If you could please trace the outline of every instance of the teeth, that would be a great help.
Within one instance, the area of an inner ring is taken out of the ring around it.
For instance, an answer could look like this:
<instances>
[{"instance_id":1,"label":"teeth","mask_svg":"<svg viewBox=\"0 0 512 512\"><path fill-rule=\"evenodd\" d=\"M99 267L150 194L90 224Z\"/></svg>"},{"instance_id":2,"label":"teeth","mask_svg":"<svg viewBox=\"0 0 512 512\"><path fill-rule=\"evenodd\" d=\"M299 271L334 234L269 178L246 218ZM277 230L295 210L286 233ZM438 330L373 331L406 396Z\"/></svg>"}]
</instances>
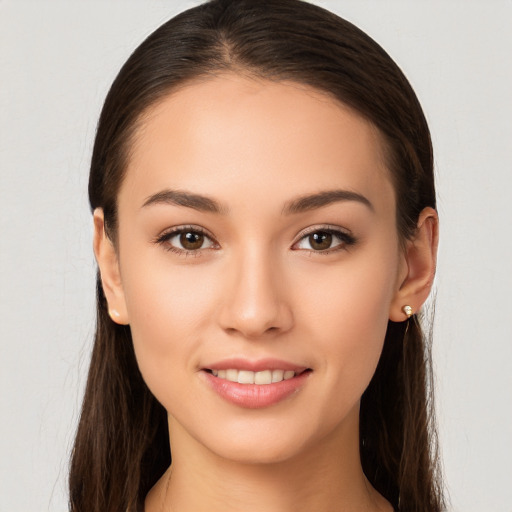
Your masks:
<instances>
[{"instance_id":1,"label":"teeth","mask_svg":"<svg viewBox=\"0 0 512 512\"><path fill-rule=\"evenodd\" d=\"M256 372L244 370L230 369L225 370L211 370L213 375L219 378L242 384L251 384L264 385L279 382L283 380L289 380L295 376L295 372L291 370L267 370Z\"/></svg>"},{"instance_id":2,"label":"teeth","mask_svg":"<svg viewBox=\"0 0 512 512\"><path fill-rule=\"evenodd\" d=\"M284 370L273 370L272 373L272 382L280 382L284 377Z\"/></svg>"},{"instance_id":3,"label":"teeth","mask_svg":"<svg viewBox=\"0 0 512 512\"><path fill-rule=\"evenodd\" d=\"M255 377L255 373L251 371L239 370L241 371L233 370L229 370L226 372L234 372L235 375L238 374L238 377L236 381L233 381L243 384L254 384ZM226 376L227 380L231 380L230 379Z\"/></svg>"},{"instance_id":4,"label":"teeth","mask_svg":"<svg viewBox=\"0 0 512 512\"><path fill-rule=\"evenodd\" d=\"M231 381L236 382L238 378L238 371L235 369L230 369L226 370L226 379Z\"/></svg>"},{"instance_id":5,"label":"teeth","mask_svg":"<svg viewBox=\"0 0 512 512\"><path fill-rule=\"evenodd\" d=\"M255 384L270 384L272 381L272 372L269 370L265 371L256 372L255 374L254 381Z\"/></svg>"}]
</instances>

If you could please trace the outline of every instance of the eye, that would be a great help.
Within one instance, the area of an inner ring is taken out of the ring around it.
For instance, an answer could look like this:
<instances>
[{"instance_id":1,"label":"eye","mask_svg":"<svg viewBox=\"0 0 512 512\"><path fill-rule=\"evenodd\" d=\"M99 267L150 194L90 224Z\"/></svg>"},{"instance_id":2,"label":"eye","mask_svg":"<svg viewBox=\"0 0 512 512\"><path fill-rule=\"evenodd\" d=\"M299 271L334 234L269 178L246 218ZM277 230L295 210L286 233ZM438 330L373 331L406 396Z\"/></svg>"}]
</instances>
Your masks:
<instances>
[{"instance_id":1,"label":"eye","mask_svg":"<svg viewBox=\"0 0 512 512\"><path fill-rule=\"evenodd\" d=\"M295 249L306 250L314 252L320 252L329 253L336 250L340 250L356 243L356 241L354 237L343 231L330 228L326 229L316 229L305 234L293 247Z\"/></svg>"},{"instance_id":2,"label":"eye","mask_svg":"<svg viewBox=\"0 0 512 512\"><path fill-rule=\"evenodd\" d=\"M197 253L201 250L206 249L215 248L217 244L212 238L204 233L202 229L195 227L183 227L174 229L163 234L157 238L156 242L163 245L167 250L179 253L186 254Z\"/></svg>"}]
</instances>

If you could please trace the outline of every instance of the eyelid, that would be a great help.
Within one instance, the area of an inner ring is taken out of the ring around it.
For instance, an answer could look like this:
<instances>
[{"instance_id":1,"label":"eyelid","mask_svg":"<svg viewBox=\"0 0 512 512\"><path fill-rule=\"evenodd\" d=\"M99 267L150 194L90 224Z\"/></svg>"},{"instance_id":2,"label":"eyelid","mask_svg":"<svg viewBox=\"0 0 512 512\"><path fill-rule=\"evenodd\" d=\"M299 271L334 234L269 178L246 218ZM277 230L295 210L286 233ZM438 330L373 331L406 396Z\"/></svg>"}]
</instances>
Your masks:
<instances>
[{"instance_id":1,"label":"eyelid","mask_svg":"<svg viewBox=\"0 0 512 512\"><path fill-rule=\"evenodd\" d=\"M170 235L176 234L188 231L197 232L209 237L213 240L215 239L212 234L204 228L198 225L185 224L187 225L179 225L170 227L163 230L154 238L154 241L157 242L163 238L166 237L166 239Z\"/></svg>"},{"instance_id":2,"label":"eyelid","mask_svg":"<svg viewBox=\"0 0 512 512\"><path fill-rule=\"evenodd\" d=\"M351 230L335 225L327 224L322 225L317 225L311 226L302 230L296 237L294 244L296 243L306 236L318 232L326 232L334 234L338 234L342 235L346 237L355 238Z\"/></svg>"}]
</instances>

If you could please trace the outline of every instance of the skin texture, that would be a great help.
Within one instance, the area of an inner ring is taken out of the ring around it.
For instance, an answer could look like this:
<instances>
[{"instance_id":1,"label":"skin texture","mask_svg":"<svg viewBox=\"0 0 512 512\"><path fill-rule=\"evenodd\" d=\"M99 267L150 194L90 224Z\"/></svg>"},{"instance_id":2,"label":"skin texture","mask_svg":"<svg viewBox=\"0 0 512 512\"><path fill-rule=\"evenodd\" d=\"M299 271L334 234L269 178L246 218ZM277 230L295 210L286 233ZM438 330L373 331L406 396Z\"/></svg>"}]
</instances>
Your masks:
<instances>
[{"instance_id":1,"label":"skin texture","mask_svg":"<svg viewBox=\"0 0 512 512\"><path fill-rule=\"evenodd\" d=\"M361 470L358 447L359 400L372 377L381 352L388 319L404 321L403 305L409 304L416 312L428 295L434 275L438 216L429 208L420 215L417 236L401 248L395 224L395 195L383 158L379 132L357 114L321 93L293 83L275 83L226 74L187 85L152 108L141 122L118 199L119 227L117 248L104 234L102 210L95 211L95 251L114 322L130 324L138 363L147 385L168 411L173 462L172 479L166 473L147 498L146 511L257 510L391 510L388 503L372 489ZM225 401L207 385L203 369L231 356L252 360L274 357L312 370L302 387L286 399L270 407L247 409ZM154 194L170 190L206 195L221 206L218 213L167 203L143 204ZM342 189L365 197L372 206L356 200L341 200L302 212L284 213L290 202L307 195ZM207 234L200 249L187 253L180 251L179 235L162 241L161 235L176 227L200 228ZM351 234L353 244L333 236L330 250L313 250L309 234L330 229Z\"/></svg>"}]
</instances>

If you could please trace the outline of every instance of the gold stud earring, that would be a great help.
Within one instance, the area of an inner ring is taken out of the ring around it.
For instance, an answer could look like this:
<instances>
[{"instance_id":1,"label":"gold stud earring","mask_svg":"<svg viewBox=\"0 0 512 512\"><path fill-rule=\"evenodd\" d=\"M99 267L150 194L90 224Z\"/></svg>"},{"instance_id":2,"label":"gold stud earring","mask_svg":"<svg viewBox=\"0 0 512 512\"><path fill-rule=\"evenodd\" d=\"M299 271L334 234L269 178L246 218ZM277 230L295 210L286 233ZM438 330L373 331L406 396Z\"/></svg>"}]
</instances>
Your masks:
<instances>
[{"instance_id":1,"label":"gold stud earring","mask_svg":"<svg viewBox=\"0 0 512 512\"><path fill-rule=\"evenodd\" d=\"M407 305L406 305L402 307L402 310L407 317L408 320L413 314L413 310L411 306Z\"/></svg>"},{"instance_id":2,"label":"gold stud earring","mask_svg":"<svg viewBox=\"0 0 512 512\"><path fill-rule=\"evenodd\" d=\"M120 313L117 310L113 309L109 309L108 313L112 320L114 320L120 317Z\"/></svg>"}]
</instances>

